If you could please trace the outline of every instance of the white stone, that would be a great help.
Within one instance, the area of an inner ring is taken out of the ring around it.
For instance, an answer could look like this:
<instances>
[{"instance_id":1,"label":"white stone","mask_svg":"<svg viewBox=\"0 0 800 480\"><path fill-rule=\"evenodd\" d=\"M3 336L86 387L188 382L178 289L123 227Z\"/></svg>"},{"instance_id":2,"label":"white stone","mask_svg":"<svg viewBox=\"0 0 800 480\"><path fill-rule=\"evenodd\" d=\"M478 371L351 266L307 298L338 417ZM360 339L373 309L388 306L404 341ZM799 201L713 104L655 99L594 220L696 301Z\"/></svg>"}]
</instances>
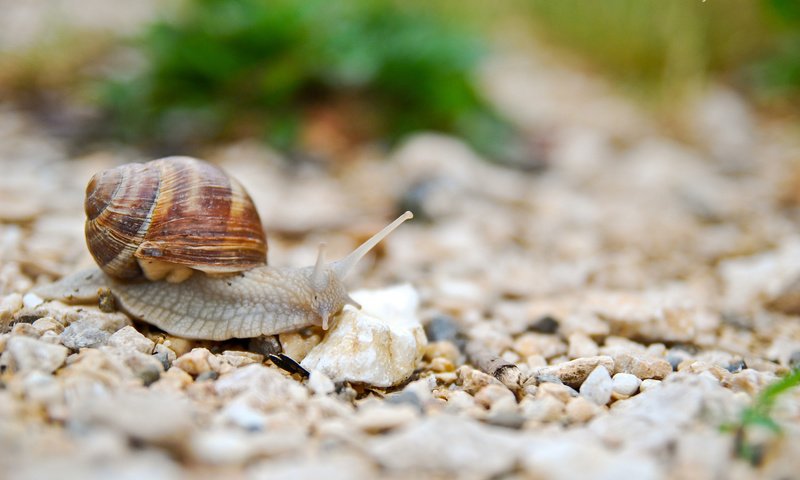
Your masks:
<instances>
[{"instance_id":1,"label":"white stone","mask_svg":"<svg viewBox=\"0 0 800 480\"><path fill-rule=\"evenodd\" d=\"M580 394L584 397L598 405L604 405L608 403L611 397L613 387L613 383L610 375L607 369L602 366L597 366L583 383L580 388Z\"/></svg>"},{"instance_id":2,"label":"white stone","mask_svg":"<svg viewBox=\"0 0 800 480\"><path fill-rule=\"evenodd\" d=\"M316 395L326 395L333 392L335 390L335 386L332 380L325 374L318 370L313 370L310 374L307 385Z\"/></svg>"},{"instance_id":3,"label":"white stone","mask_svg":"<svg viewBox=\"0 0 800 480\"><path fill-rule=\"evenodd\" d=\"M29 292L22 297L22 302L24 307L27 308L32 309L37 307L44 303L44 299L43 299L34 293L33 292Z\"/></svg>"},{"instance_id":4,"label":"white stone","mask_svg":"<svg viewBox=\"0 0 800 480\"><path fill-rule=\"evenodd\" d=\"M56 345L44 342L33 338L22 336L12 336L8 341L6 345L6 349L2 356L3 364L11 366L14 369L21 372L39 371L51 373L58 369L65 361L68 353L68 349L60 345Z\"/></svg>"},{"instance_id":5,"label":"white stone","mask_svg":"<svg viewBox=\"0 0 800 480\"><path fill-rule=\"evenodd\" d=\"M353 292L352 297L364 307L360 311L348 305L320 344L313 348L300 364L309 371L319 370L335 381L350 381L385 387L399 384L410 376L422 355L426 340L423 328L416 316L420 296L411 285L400 285L380 290Z\"/></svg>"},{"instance_id":6,"label":"white stone","mask_svg":"<svg viewBox=\"0 0 800 480\"><path fill-rule=\"evenodd\" d=\"M376 458L379 463L391 471L408 472L417 477L435 474L439 477L446 478L469 472L470 478L489 478L511 470L517 460L517 451L525 445L506 430L481 424L470 419L443 414L429 417L396 433L379 437L372 443L367 445L368 451Z\"/></svg>"},{"instance_id":7,"label":"white stone","mask_svg":"<svg viewBox=\"0 0 800 480\"><path fill-rule=\"evenodd\" d=\"M0 301L0 325L6 324L10 321L14 314L22 308L23 304L23 297L18 293L13 293L3 297Z\"/></svg>"},{"instance_id":8,"label":"white stone","mask_svg":"<svg viewBox=\"0 0 800 480\"><path fill-rule=\"evenodd\" d=\"M114 347L122 349L132 349L148 355L153 353L155 343L140 333L133 326L127 326L112 334L108 340L108 345Z\"/></svg>"},{"instance_id":9,"label":"white stone","mask_svg":"<svg viewBox=\"0 0 800 480\"><path fill-rule=\"evenodd\" d=\"M638 391L641 380L634 375L626 373L618 373L613 376L613 391L616 393L629 396L634 394Z\"/></svg>"}]
</instances>

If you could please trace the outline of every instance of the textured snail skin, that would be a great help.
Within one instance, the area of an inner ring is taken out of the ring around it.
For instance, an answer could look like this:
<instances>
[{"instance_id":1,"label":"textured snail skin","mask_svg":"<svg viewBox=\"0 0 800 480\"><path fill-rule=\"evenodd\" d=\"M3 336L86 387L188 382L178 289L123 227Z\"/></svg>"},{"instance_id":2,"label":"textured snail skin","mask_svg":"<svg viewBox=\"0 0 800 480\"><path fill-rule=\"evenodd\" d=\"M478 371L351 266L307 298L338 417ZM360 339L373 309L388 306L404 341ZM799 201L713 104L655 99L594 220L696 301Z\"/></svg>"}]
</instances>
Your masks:
<instances>
[{"instance_id":1,"label":"textured snail skin","mask_svg":"<svg viewBox=\"0 0 800 480\"><path fill-rule=\"evenodd\" d=\"M320 324L322 319L340 312L348 298L345 287L332 270L327 270L327 286L321 290L314 288L311 281L315 267L293 268L278 268L262 266L232 276L218 277L195 275L183 282L176 284L159 281L122 282L115 280L96 268L72 274L55 283L37 288L34 292L44 299L57 299L72 303L89 303L97 300L99 289L110 288L119 308L132 316L154 325L173 335L196 339L219 340L270 335Z\"/></svg>"}]
</instances>

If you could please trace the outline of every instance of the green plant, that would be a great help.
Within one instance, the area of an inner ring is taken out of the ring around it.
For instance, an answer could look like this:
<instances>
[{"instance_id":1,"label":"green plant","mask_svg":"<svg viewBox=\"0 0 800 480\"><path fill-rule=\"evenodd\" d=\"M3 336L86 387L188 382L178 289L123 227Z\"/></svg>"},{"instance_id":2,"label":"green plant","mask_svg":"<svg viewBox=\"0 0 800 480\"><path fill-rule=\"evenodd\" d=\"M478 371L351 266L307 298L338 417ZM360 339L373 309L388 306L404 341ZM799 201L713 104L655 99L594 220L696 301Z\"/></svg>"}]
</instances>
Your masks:
<instances>
[{"instance_id":1,"label":"green plant","mask_svg":"<svg viewBox=\"0 0 800 480\"><path fill-rule=\"evenodd\" d=\"M320 0L188 0L177 16L154 23L139 42L147 63L146 68L131 79L106 82L102 101L111 113L119 136L130 139L143 139L163 144L245 133L262 134L272 143L284 148L294 147L310 124L320 118L345 136L356 139L385 138L393 141L414 130L431 129L459 134L487 152L511 131L479 95L471 76L485 49L479 37L439 11L420 8L418 4L371 0L332 2Z\"/></svg>"},{"instance_id":2,"label":"green plant","mask_svg":"<svg viewBox=\"0 0 800 480\"><path fill-rule=\"evenodd\" d=\"M739 421L733 425L727 425L722 428L727 431L732 431L736 433L736 455L754 465L758 464L761 456L760 446L751 441L749 434L754 428L762 428L774 435L781 434L781 427L772 417L772 410L778 398L793 388L800 386L800 368L795 368L792 372L766 387L757 397L751 406L742 411Z\"/></svg>"},{"instance_id":3,"label":"green plant","mask_svg":"<svg viewBox=\"0 0 800 480\"><path fill-rule=\"evenodd\" d=\"M664 2L660 0L605 0L601 2L586 2L579 0L525 0L523 4L539 33L553 44L578 52L592 66L611 76L616 83L648 100L674 105L675 95L688 92L705 83L709 77L734 73L770 47L773 35L766 21L761 1L743 0L681 0Z\"/></svg>"}]
</instances>

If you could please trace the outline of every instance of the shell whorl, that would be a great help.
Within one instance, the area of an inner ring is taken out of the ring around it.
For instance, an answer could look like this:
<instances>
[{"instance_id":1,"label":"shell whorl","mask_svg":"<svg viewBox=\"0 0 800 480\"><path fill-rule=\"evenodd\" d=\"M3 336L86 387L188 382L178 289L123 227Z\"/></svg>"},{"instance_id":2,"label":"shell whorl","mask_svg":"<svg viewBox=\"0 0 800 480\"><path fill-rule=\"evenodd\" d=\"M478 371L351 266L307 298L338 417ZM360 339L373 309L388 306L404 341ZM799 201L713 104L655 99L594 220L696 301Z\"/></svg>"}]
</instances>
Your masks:
<instances>
[{"instance_id":1,"label":"shell whorl","mask_svg":"<svg viewBox=\"0 0 800 480\"><path fill-rule=\"evenodd\" d=\"M85 226L87 245L94 259L104 272L116 278L131 279L142 275L141 261L156 261L206 272L225 273L241 271L266 263L267 242L256 208L243 187L215 166L189 157L170 157L142 164L129 164L97 173L87 185L85 208L87 219Z\"/></svg>"}]
</instances>

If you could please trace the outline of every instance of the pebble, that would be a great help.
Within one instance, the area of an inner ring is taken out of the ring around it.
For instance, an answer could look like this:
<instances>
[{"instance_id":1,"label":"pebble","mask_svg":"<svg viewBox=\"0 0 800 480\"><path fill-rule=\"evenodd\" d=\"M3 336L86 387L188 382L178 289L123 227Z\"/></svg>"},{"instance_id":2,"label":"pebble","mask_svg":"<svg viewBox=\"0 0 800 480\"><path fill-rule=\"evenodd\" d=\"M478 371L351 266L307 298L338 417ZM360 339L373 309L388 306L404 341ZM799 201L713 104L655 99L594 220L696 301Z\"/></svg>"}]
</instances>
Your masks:
<instances>
[{"instance_id":1,"label":"pebble","mask_svg":"<svg viewBox=\"0 0 800 480\"><path fill-rule=\"evenodd\" d=\"M553 335L530 332L521 335L513 342L513 349L524 358L539 354L545 358L552 358L567 353L567 347L557 336Z\"/></svg>"},{"instance_id":2,"label":"pebble","mask_svg":"<svg viewBox=\"0 0 800 480\"><path fill-rule=\"evenodd\" d=\"M60 323L56 321L51 317L43 317L38 319L31 324L40 334L44 334L46 332L52 332L56 334L62 333L65 327Z\"/></svg>"},{"instance_id":3,"label":"pebble","mask_svg":"<svg viewBox=\"0 0 800 480\"><path fill-rule=\"evenodd\" d=\"M488 409L499 402L509 399L516 405L516 400L514 394L509 389L504 386L491 384L493 385L488 385L480 389L474 396L475 402Z\"/></svg>"},{"instance_id":4,"label":"pebble","mask_svg":"<svg viewBox=\"0 0 800 480\"><path fill-rule=\"evenodd\" d=\"M570 399L566 406L564 412L567 420L571 423L585 423L587 422L604 411L603 404L599 404L596 402L583 396L581 396Z\"/></svg>"},{"instance_id":5,"label":"pebble","mask_svg":"<svg viewBox=\"0 0 800 480\"><path fill-rule=\"evenodd\" d=\"M457 376L457 384L464 389L463 390L472 395L474 395L480 390L489 385L497 385L502 386L502 383L494 377L471 367L464 365L466 366L459 367L456 372Z\"/></svg>"},{"instance_id":6,"label":"pebble","mask_svg":"<svg viewBox=\"0 0 800 480\"><path fill-rule=\"evenodd\" d=\"M548 375L553 375L559 378L564 384L577 389L597 366L602 366L610 371L614 371L614 360L608 356L597 356L593 357L581 358L549 367L543 368L534 373L535 376Z\"/></svg>"},{"instance_id":7,"label":"pebble","mask_svg":"<svg viewBox=\"0 0 800 480\"><path fill-rule=\"evenodd\" d=\"M133 326L125 326L111 335L108 339L107 344L112 347L123 349L131 349L149 355L153 353L155 343L140 333Z\"/></svg>"},{"instance_id":8,"label":"pebble","mask_svg":"<svg viewBox=\"0 0 800 480\"><path fill-rule=\"evenodd\" d=\"M30 292L24 295L22 299L23 304L24 308L29 309L34 309L38 307L44 303L44 299L43 299L34 293Z\"/></svg>"},{"instance_id":9,"label":"pebble","mask_svg":"<svg viewBox=\"0 0 800 480\"><path fill-rule=\"evenodd\" d=\"M382 403L365 407L359 408L353 420L353 425L360 430L372 434L383 433L409 424L416 420L419 414L419 410L410 405L394 405Z\"/></svg>"},{"instance_id":10,"label":"pebble","mask_svg":"<svg viewBox=\"0 0 800 480\"><path fill-rule=\"evenodd\" d=\"M660 380L650 379L644 379L640 385L639 389L642 393L651 389L656 388L660 386L662 382Z\"/></svg>"},{"instance_id":11,"label":"pebble","mask_svg":"<svg viewBox=\"0 0 800 480\"><path fill-rule=\"evenodd\" d=\"M663 379L673 371L672 366L667 360L649 357L641 357L624 353L614 356L614 367L613 371L616 373L628 373L633 375L640 379Z\"/></svg>"},{"instance_id":12,"label":"pebble","mask_svg":"<svg viewBox=\"0 0 800 480\"><path fill-rule=\"evenodd\" d=\"M0 299L0 328L10 323L13 317L23 306L23 298L21 294L17 293L12 293ZM6 331L4 327L2 331Z\"/></svg>"},{"instance_id":13,"label":"pebble","mask_svg":"<svg viewBox=\"0 0 800 480\"><path fill-rule=\"evenodd\" d=\"M621 395L630 396L634 395L637 392L642 381L634 375L626 373L618 373L613 376L613 392Z\"/></svg>"},{"instance_id":14,"label":"pebble","mask_svg":"<svg viewBox=\"0 0 800 480\"><path fill-rule=\"evenodd\" d=\"M189 374L195 376L212 370L212 364L214 357L208 349L204 348L194 348L189 352L182 355L172 362L172 366L179 368Z\"/></svg>"},{"instance_id":15,"label":"pebble","mask_svg":"<svg viewBox=\"0 0 800 480\"><path fill-rule=\"evenodd\" d=\"M105 425L118 430L136 440L159 444L181 444L193 428L193 410L190 402L176 395L157 391L145 390L141 391L131 391L109 396L92 396L80 399L75 406L77 418L89 424ZM119 413L125 411L125 416Z\"/></svg>"},{"instance_id":16,"label":"pebble","mask_svg":"<svg viewBox=\"0 0 800 480\"><path fill-rule=\"evenodd\" d=\"M334 392L335 386L332 380L325 374L318 370L312 370L308 379L307 386L317 395L327 395Z\"/></svg>"},{"instance_id":17,"label":"pebble","mask_svg":"<svg viewBox=\"0 0 800 480\"><path fill-rule=\"evenodd\" d=\"M438 315L425 325L425 332L427 337L431 343L446 342L455 345L463 344L463 333L460 327L452 317L443 315Z\"/></svg>"},{"instance_id":18,"label":"pebble","mask_svg":"<svg viewBox=\"0 0 800 480\"><path fill-rule=\"evenodd\" d=\"M423 328L416 316L420 296L409 284L378 290L353 292L351 296L363 306L360 310L347 306L320 344L313 348L300 364L308 370L320 370L336 382L349 381L384 387L396 385L410 377L422 355L426 340Z\"/></svg>"},{"instance_id":19,"label":"pebble","mask_svg":"<svg viewBox=\"0 0 800 480\"><path fill-rule=\"evenodd\" d=\"M69 352L65 347L48 343L32 338L24 336L12 336L8 340L0 362L15 371L22 373L37 371L52 373L64 364Z\"/></svg>"},{"instance_id":20,"label":"pebble","mask_svg":"<svg viewBox=\"0 0 800 480\"><path fill-rule=\"evenodd\" d=\"M61 334L61 341L64 346L76 351L82 348L96 348L107 343L111 334L129 324L130 320L122 314L107 314L84 312L80 312L76 320L68 325ZM55 321L63 321L64 317L63 312L60 317L55 317Z\"/></svg>"},{"instance_id":21,"label":"pebble","mask_svg":"<svg viewBox=\"0 0 800 480\"><path fill-rule=\"evenodd\" d=\"M279 335L280 343L283 353L297 362L300 362L307 356L309 352L321 342L322 338L321 332L315 329L308 332L293 332L283 333Z\"/></svg>"},{"instance_id":22,"label":"pebble","mask_svg":"<svg viewBox=\"0 0 800 480\"><path fill-rule=\"evenodd\" d=\"M517 458L517 452L522 445L507 430L481 424L471 419L442 414L428 417L394 433L380 437L366 446L369 453L387 470L399 474L406 472L451 477L467 472L474 478L489 478L512 470Z\"/></svg>"},{"instance_id":23,"label":"pebble","mask_svg":"<svg viewBox=\"0 0 800 480\"><path fill-rule=\"evenodd\" d=\"M610 401L613 388L613 381L606 367L602 366L597 366L580 386L580 395L598 405L605 405Z\"/></svg>"},{"instance_id":24,"label":"pebble","mask_svg":"<svg viewBox=\"0 0 800 480\"><path fill-rule=\"evenodd\" d=\"M520 403L520 411L524 418L533 422L555 422L561 420L565 414L565 403L553 396L545 396L537 399L525 398Z\"/></svg>"},{"instance_id":25,"label":"pebble","mask_svg":"<svg viewBox=\"0 0 800 480\"><path fill-rule=\"evenodd\" d=\"M576 332L569 335L568 340L568 345L569 345L567 354L570 359L574 359L586 357L593 357L598 355L598 346L587 334L580 332Z\"/></svg>"}]
</instances>

